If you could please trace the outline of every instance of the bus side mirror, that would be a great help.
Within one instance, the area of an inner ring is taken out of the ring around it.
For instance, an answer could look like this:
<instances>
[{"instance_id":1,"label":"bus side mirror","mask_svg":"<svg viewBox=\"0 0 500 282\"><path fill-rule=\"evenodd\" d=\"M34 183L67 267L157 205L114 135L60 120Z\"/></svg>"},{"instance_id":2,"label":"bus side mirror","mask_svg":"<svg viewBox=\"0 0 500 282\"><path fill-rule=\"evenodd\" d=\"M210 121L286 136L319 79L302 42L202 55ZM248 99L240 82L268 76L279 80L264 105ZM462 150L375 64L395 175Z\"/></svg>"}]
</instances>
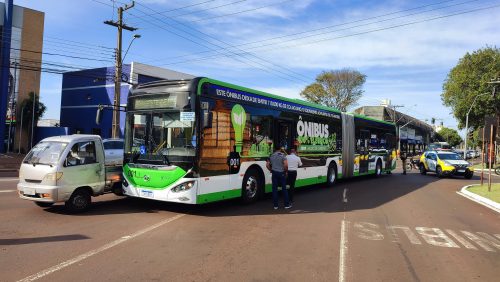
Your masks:
<instances>
[{"instance_id":1,"label":"bus side mirror","mask_svg":"<svg viewBox=\"0 0 500 282\"><path fill-rule=\"evenodd\" d=\"M101 125L100 124L102 120L102 113L103 107L102 105L98 105L96 115L96 119L95 121L97 125Z\"/></svg>"}]
</instances>

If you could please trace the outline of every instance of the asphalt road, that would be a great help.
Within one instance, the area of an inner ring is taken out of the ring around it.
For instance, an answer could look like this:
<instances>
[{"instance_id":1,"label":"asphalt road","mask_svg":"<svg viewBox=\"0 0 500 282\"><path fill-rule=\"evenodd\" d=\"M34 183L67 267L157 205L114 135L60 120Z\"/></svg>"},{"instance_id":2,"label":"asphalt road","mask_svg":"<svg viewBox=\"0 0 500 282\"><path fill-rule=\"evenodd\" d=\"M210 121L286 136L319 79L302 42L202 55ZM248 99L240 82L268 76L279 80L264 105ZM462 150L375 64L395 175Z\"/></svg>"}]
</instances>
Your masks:
<instances>
[{"instance_id":1,"label":"asphalt road","mask_svg":"<svg viewBox=\"0 0 500 282\"><path fill-rule=\"evenodd\" d=\"M398 173L377 178L355 179L339 183L332 189L320 186L303 189L297 192L295 206L290 210L273 210L270 197L252 205L243 205L238 201L230 201L203 206L186 206L106 195L96 198L91 211L80 215L67 214L61 204L45 210L28 201L18 199L15 190L16 179L0 178L0 281L134 281L147 280L170 281L473 281L497 281L500 276L500 215L457 194L457 190L463 186L478 181L477 177L471 180L458 179L439 179L432 175L422 176L414 172L404 176Z\"/></svg>"}]
</instances>

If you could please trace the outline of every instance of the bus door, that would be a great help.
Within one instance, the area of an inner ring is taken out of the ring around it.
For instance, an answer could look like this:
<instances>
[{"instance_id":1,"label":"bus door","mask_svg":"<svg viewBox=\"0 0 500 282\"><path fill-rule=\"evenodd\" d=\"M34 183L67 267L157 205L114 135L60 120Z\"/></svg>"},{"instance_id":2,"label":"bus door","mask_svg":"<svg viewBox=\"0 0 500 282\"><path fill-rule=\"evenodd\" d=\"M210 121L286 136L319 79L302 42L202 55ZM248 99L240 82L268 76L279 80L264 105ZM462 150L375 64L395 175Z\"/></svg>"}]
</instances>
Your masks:
<instances>
[{"instance_id":1,"label":"bus door","mask_svg":"<svg viewBox=\"0 0 500 282\"><path fill-rule=\"evenodd\" d=\"M275 132L274 139L275 145L273 145L277 148L283 148L288 152L292 147L292 121L286 120L275 120Z\"/></svg>"},{"instance_id":2,"label":"bus door","mask_svg":"<svg viewBox=\"0 0 500 282\"><path fill-rule=\"evenodd\" d=\"M367 130L361 130L360 133L360 150L359 155L360 153L359 160L359 172L360 174L369 172L368 171L369 165L369 150L368 146L370 141L370 132Z\"/></svg>"}]
</instances>

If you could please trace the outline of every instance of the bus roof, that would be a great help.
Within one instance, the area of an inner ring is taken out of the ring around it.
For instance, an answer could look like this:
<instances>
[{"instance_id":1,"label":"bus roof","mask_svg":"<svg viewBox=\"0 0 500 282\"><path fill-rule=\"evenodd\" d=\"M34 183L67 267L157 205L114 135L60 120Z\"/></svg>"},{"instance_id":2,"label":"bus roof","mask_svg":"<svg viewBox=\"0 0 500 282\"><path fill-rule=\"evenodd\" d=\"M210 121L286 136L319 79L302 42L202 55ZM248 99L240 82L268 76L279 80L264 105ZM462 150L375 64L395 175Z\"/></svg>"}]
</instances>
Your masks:
<instances>
[{"instance_id":1,"label":"bus roof","mask_svg":"<svg viewBox=\"0 0 500 282\"><path fill-rule=\"evenodd\" d=\"M255 94L280 100L298 104L336 113L342 113L341 111L334 108L329 107L309 102L299 99L293 99L284 97L253 89L236 85L234 84L228 83L213 79L207 78L199 78L198 85L197 94L200 95L201 93L201 88L202 84L206 82L238 90L248 92ZM384 121L372 118L362 115L351 113L347 113L359 118L366 119L390 125L396 125L393 123Z\"/></svg>"}]
</instances>

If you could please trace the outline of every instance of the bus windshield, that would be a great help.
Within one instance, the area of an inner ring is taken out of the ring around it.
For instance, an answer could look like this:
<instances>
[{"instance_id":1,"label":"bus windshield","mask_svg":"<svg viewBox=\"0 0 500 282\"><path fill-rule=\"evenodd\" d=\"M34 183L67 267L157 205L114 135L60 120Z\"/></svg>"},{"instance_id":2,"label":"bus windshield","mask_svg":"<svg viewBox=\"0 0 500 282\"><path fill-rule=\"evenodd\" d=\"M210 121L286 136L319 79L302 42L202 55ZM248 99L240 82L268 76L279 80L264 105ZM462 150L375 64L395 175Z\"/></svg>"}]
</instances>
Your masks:
<instances>
[{"instance_id":1,"label":"bus windshield","mask_svg":"<svg viewBox=\"0 0 500 282\"><path fill-rule=\"evenodd\" d=\"M194 113L192 112L182 113L178 110L172 110L168 111L157 111L134 113L130 113L128 119L128 125L130 129L127 133L125 149L127 153L136 154L144 155L155 156L164 156L168 158L172 156L183 157L194 157L196 150L196 143Z\"/></svg>"}]
</instances>

